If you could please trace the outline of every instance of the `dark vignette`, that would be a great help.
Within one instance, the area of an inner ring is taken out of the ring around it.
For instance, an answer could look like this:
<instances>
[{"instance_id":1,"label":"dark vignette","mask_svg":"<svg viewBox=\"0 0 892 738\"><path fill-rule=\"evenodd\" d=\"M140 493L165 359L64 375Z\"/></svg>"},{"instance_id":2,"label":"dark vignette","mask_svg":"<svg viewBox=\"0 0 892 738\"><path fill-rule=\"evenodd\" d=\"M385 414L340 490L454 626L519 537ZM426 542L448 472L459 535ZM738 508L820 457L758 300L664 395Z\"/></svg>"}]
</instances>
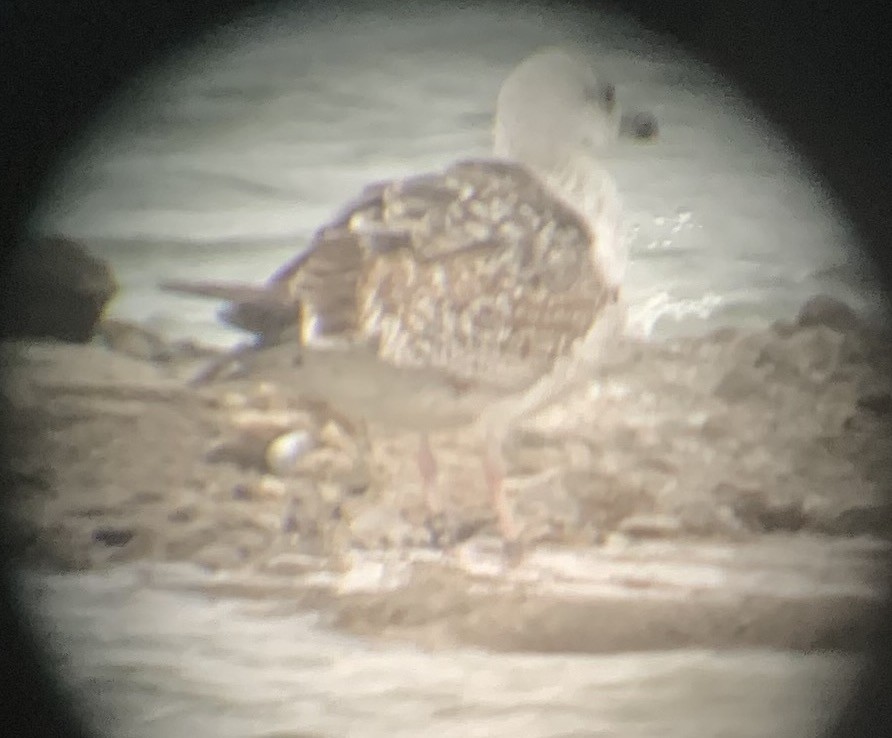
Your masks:
<instances>
[{"instance_id":1,"label":"dark vignette","mask_svg":"<svg viewBox=\"0 0 892 738\"><path fill-rule=\"evenodd\" d=\"M723 70L781 127L822 175L855 225L881 277L888 283L892 272L892 107L888 106L892 60L883 28L884 6L875 0L856 3L759 0L613 0L607 4L632 13L644 26L676 39L692 53ZM43 182L63 160L77 135L132 75L159 61L240 13L261 13L265 4L258 0L219 0L208 4L175 0L75 0L53 3L48 0L8 0L0 6L0 225L1 271L33 203L40 198ZM7 588L8 531L0 527L2 554L0 614L0 722L9 736L84 735L51 675L42 667L37 646L24 629L24 613L18 612ZM886 687L892 680L892 632L888 627L874 636L872 670L865 674L836 734L841 736L880 735L892 725L892 696ZM592 3L551 2L541 4L585 13ZM325 4L326 14L349 13L353 5L346 0ZM3 490L10 480L0 473Z\"/></svg>"}]
</instances>

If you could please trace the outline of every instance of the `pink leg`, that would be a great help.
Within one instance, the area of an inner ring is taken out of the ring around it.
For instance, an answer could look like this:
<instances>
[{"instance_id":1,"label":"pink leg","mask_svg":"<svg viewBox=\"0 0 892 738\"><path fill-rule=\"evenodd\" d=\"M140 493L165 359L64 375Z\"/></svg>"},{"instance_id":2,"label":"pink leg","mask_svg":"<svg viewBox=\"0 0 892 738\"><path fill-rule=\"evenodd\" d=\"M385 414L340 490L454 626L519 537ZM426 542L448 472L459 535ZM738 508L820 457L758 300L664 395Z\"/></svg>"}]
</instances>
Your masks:
<instances>
[{"instance_id":1,"label":"pink leg","mask_svg":"<svg viewBox=\"0 0 892 738\"><path fill-rule=\"evenodd\" d=\"M422 433L419 439L418 462L424 494L424 500L428 515L433 516L441 507L440 502L436 493L438 470L436 459L430 446L429 439L426 433Z\"/></svg>"},{"instance_id":2,"label":"pink leg","mask_svg":"<svg viewBox=\"0 0 892 738\"><path fill-rule=\"evenodd\" d=\"M484 460L484 472L493 508L496 515L499 530L506 543L510 546L516 543L519 538L519 531L505 493L504 482L506 475L506 470L500 442L490 435L487 439Z\"/></svg>"}]
</instances>

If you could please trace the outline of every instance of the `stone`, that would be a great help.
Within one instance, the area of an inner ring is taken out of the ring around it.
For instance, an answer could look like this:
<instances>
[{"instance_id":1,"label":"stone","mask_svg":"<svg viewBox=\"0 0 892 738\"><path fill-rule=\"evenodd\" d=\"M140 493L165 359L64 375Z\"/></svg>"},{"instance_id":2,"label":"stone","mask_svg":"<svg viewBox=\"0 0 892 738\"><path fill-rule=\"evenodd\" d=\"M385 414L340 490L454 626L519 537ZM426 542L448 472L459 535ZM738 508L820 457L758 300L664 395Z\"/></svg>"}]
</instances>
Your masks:
<instances>
[{"instance_id":1,"label":"stone","mask_svg":"<svg viewBox=\"0 0 892 738\"><path fill-rule=\"evenodd\" d=\"M158 363L169 363L174 356L172 349L161 337L149 330L139 325L126 321L107 319L100 322L96 329L96 336L102 344L113 351L146 361Z\"/></svg>"},{"instance_id":2,"label":"stone","mask_svg":"<svg viewBox=\"0 0 892 738\"><path fill-rule=\"evenodd\" d=\"M299 461L306 453L314 448L315 440L310 432L306 430L295 430L281 435L274 439L267 447L265 456L268 469L276 474L285 476L297 471Z\"/></svg>"},{"instance_id":3,"label":"stone","mask_svg":"<svg viewBox=\"0 0 892 738\"><path fill-rule=\"evenodd\" d=\"M4 288L0 301L0 338L7 339L36 338L50 338L73 343L86 343L92 339L105 307L117 290L117 285L110 267L102 260L88 253L82 246L63 238L44 238L23 244L16 250L9 264L4 267Z\"/></svg>"},{"instance_id":4,"label":"stone","mask_svg":"<svg viewBox=\"0 0 892 738\"><path fill-rule=\"evenodd\" d=\"M622 520L617 528L617 532L632 538L651 538L655 539L676 537L683 532L682 522L676 516L657 514L648 515L633 515Z\"/></svg>"},{"instance_id":5,"label":"stone","mask_svg":"<svg viewBox=\"0 0 892 738\"><path fill-rule=\"evenodd\" d=\"M799 327L825 326L841 333L845 333L860 328L860 321L854 310L848 305L842 301L827 295L820 294L808 299L799 311L796 322Z\"/></svg>"}]
</instances>

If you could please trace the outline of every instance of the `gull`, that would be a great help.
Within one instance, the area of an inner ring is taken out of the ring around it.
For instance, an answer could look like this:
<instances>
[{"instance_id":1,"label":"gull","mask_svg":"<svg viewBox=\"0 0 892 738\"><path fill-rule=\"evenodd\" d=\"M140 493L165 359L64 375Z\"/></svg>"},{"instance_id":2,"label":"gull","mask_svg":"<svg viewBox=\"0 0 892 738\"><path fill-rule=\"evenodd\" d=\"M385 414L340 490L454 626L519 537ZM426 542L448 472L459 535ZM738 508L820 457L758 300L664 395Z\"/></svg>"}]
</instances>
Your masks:
<instances>
[{"instance_id":1,"label":"gull","mask_svg":"<svg viewBox=\"0 0 892 738\"><path fill-rule=\"evenodd\" d=\"M504 445L516 425L590 379L598 362L624 329L626 312L621 290L627 257L619 197L614 181L598 157L619 139L650 140L656 136L656 121L649 113L621 113L614 85L598 77L581 53L550 46L523 60L504 81L497 96L492 157L460 160L440 170L369 185L316 232L308 246L260 285L170 280L161 285L164 289L228 300L223 319L254 334L254 341L202 373L201 382L210 379L232 361L296 339L302 351L281 379L369 421L419 433L418 463L429 513L436 507L437 464L428 438L433 430L474 424L482 439L484 478L500 534L507 546L518 543L521 533L506 495Z\"/></svg>"}]
</instances>

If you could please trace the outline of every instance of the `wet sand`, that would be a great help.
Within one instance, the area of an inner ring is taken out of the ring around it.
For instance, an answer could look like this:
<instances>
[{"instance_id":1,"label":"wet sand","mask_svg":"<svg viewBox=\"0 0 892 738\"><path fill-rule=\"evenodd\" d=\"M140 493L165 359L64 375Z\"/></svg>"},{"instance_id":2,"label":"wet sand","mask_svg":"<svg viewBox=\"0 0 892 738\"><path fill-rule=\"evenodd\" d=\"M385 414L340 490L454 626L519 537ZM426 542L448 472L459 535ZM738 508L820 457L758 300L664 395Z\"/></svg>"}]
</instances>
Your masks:
<instances>
[{"instance_id":1,"label":"wet sand","mask_svg":"<svg viewBox=\"0 0 892 738\"><path fill-rule=\"evenodd\" d=\"M412 641L435 648L464 644L499 650L604 652L682 647L767 646L799 650L863 648L884 600L888 543L892 397L887 340L843 314L811 309L796 319L754 333L728 328L697 337L650 343L627 341L604 365L589 387L525 423L507 445L509 491L525 540L524 558L513 567L500 550L479 464L480 441L471 428L437 432L430 439L439 462L444 538L432 536L426 522L414 435L358 422L346 407L307 395L296 380L293 346L276 348L257 361L250 376L192 389L184 382L204 360L193 350L160 346L146 337L85 345L19 342L5 346L4 414L8 421L9 480L17 492L9 508L25 565L57 570L100 569L124 562L191 562L216 573L205 591L285 600L296 609L318 609L333 624L355 633Z\"/></svg>"}]
</instances>

